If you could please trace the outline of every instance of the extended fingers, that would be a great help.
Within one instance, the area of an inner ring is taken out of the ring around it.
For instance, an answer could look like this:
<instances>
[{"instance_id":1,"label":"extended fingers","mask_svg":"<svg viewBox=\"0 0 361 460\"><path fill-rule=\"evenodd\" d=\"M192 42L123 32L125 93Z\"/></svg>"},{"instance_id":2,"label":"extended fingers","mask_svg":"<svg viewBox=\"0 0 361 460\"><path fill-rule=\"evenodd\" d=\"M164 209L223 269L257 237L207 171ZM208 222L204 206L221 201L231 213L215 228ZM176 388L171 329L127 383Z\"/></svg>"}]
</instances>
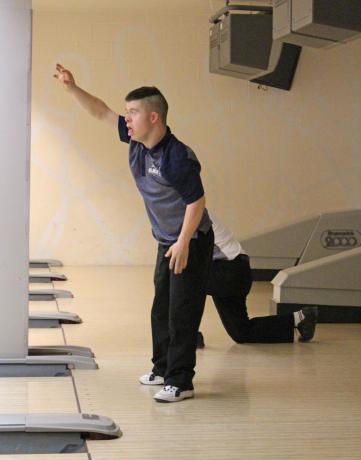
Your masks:
<instances>
[{"instance_id":1,"label":"extended fingers","mask_svg":"<svg viewBox=\"0 0 361 460\"><path fill-rule=\"evenodd\" d=\"M184 269L186 268L187 264L187 258L184 256L182 256L177 258L175 265L174 273L177 274L181 274Z\"/></svg>"},{"instance_id":2,"label":"extended fingers","mask_svg":"<svg viewBox=\"0 0 361 460\"><path fill-rule=\"evenodd\" d=\"M169 266L169 270L174 270L174 274L181 274L185 267L186 269L188 256L186 255L173 250L173 249L172 245L168 250L165 255L166 258L170 257Z\"/></svg>"},{"instance_id":3,"label":"extended fingers","mask_svg":"<svg viewBox=\"0 0 361 460\"><path fill-rule=\"evenodd\" d=\"M175 268L176 262L176 257L172 255L170 259L169 265L169 269L172 270Z\"/></svg>"},{"instance_id":4,"label":"extended fingers","mask_svg":"<svg viewBox=\"0 0 361 460\"><path fill-rule=\"evenodd\" d=\"M56 66L56 70L60 71L58 72L64 72L62 71L66 70L61 64L57 63Z\"/></svg>"},{"instance_id":5,"label":"extended fingers","mask_svg":"<svg viewBox=\"0 0 361 460\"><path fill-rule=\"evenodd\" d=\"M179 259L178 258L175 264L175 266L174 273L177 274L181 274L183 267L182 261Z\"/></svg>"},{"instance_id":6,"label":"extended fingers","mask_svg":"<svg viewBox=\"0 0 361 460\"><path fill-rule=\"evenodd\" d=\"M56 73L53 74L53 77L57 79L59 79L64 70L64 69L60 64L56 64Z\"/></svg>"},{"instance_id":7,"label":"extended fingers","mask_svg":"<svg viewBox=\"0 0 361 460\"><path fill-rule=\"evenodd\" d=\"M68 72L61 64L57 63L56 66L56 73L52 76L54 76L54 78L60 79L61 76L67 72Z\"/></svg>"}]
</instances>

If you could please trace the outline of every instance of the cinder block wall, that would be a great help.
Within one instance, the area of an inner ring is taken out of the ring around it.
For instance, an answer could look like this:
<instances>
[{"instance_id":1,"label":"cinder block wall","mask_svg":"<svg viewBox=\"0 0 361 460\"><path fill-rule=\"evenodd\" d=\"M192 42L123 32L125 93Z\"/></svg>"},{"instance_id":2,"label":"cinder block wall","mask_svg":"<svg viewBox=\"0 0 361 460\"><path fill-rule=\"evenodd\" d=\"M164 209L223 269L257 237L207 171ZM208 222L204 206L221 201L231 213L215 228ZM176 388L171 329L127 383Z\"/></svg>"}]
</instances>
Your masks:
<instances>
[{"instance_id":1,"label":"cinder block wall","mask_svg":"<svg viewBox=\"0 0 361 460\"><path fill-rule=\"evenodd\" d=\"M265 92L249 82L211 74L208 70L208 19L213 12L208 1L191 12L176 2L174 13L169 3L166 12L159 7L159 2L151 9L145 0L141 9L129 2L123 11L109 10L68 12L34 11L33 40L32 162L31 205L31 257L60 257L66 265L153 264L155 247L143 206L128 169L127 146L118 142L117 132L88 116L57 83L52 77L55 62L60 62L72 70L80 86L101 98L116 111L123 112L125 93L141 85L157 85L164 93L170 104L169 124L175 135L194 149L202 164L208 205L239 237L319 212L361 206L361 99L361 40L325 51L304 48L291 93L270 88Z\"/></svg>"}]
</instances>

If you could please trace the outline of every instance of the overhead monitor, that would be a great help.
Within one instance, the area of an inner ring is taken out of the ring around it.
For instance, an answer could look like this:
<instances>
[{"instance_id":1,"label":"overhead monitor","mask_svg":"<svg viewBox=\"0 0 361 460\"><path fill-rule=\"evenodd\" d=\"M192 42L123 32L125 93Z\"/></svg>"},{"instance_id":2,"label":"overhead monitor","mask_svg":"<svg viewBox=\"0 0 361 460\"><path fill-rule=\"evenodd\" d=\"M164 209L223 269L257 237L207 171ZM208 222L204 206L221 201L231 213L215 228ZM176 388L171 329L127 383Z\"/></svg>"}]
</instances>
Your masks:
<instances>
[{"instance_id":1,"label":"overhead monitor","mask_svg":"<svg viewBox=\"0 0 361 460\"><path fill-rule=\"evenodd\" d=\"M210 71L216 73L227 75L248 80L267 74L273 71L277 63L281 53L282 43L272 39L272 15L268 12L251 12L243 11L231 12L219 18L221 19L213 25L210 31Z\"/></svg>"}]
</instances>

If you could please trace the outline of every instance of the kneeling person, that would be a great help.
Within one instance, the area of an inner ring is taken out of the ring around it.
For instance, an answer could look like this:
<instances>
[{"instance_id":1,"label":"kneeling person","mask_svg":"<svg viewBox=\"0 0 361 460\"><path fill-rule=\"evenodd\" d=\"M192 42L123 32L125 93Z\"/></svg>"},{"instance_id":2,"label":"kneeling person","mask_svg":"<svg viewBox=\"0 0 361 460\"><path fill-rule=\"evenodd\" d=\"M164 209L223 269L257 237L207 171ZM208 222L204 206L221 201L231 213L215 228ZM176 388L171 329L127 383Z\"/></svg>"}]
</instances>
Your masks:
<instances>
[{"instance_id":1,"label":"kneeling person","mask_svg":"<svg viewBox=\"0 0 361 460\"><path fill-rule=\"evenodd\" d=\"M317 316L317 308L312 306L308 307L302 307L299 311L290 314L259 317L249 319L246 304L246 298L251 288L252 282L251 272L248 255L244 251L239 243L232 234L218 219L214 214L209 213L212 223L215 241L213 256L207 288L207 294L212 296L215 305L222 322L229 336L237 343L289 343L294 341L294 329L299 332L299 341L305 342L311 340L314 335ZM202 339L198 340L202 347Z\"/></svg>"}]
</instances>

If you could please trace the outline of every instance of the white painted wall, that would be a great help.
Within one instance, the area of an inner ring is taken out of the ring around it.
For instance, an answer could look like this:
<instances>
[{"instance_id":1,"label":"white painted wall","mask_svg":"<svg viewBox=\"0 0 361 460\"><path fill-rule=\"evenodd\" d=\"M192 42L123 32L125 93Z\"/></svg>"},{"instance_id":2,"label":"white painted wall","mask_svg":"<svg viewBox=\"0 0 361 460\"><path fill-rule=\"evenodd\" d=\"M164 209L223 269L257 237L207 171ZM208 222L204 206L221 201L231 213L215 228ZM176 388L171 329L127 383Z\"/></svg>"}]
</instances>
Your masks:
<instances>
[{"instance_id":1,"label":"white painted wall","mask_svg":"<svg viewBox=\"0 0 361 460\"><path fill-rule=\"evenodd\" d=\"M102 6L113 5L113 1L98 2L98 12L88 11L88 5L95 6L96 2L78 1L71 6L84 9L75 11L62 10L67 3L48 1L49 11L37 11L34 1L32 138L31 257L60 258L66 265L138 265L154 263L155 242L152 238L144 207L129 170L127 145L119 143L117 132L86 114L52 77L55 63L59 61L73 70L79 85L101 98L114 110L123 113L125 95L137 86L156 85L163 91L169 102L169 126L178 138L192 147L202 164L202 174L208 206L241 238L322 212L361 207L361 99L361 39L327 50L303 48L292 89L288 92L272 88L260 91L254 83L208 73L209 18L223 2L213 1L122 0L114 11ZM50 11L55 2L58 10Z\"/></svg>"}]
</instances>

